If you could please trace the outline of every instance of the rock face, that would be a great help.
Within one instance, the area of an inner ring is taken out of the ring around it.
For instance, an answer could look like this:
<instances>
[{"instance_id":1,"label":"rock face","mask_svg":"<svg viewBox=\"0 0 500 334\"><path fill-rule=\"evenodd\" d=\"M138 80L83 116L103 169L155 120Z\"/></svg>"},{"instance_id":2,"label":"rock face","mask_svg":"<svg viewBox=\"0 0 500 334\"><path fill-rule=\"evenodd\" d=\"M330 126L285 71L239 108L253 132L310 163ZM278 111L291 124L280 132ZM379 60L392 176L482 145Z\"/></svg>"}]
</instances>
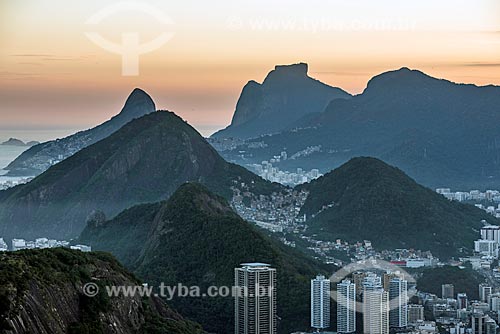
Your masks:
<instances>
[{"instance_id":1,"label":"rock face","mask_svg":"<svg viewBox=\"0 0 500 334\"><path fill-rule=\"evenodd\" d=\"M268 75L262 84L252 81L246 84L242 91L230 126L216 133L214 137L225 137L246 138L255 137L266 134L279 132L295 126L301 126L300 118L313 113L322 112L331 101L338 98L344 99L352 97L343 90L326 85L308 76L308 65L304 63L300 64L277 66Z\"/></svg>"},{"instance_id":2,"label":"rock face","mask_svg":"<svg viewBox=\"0 0 500 334\"><path fill-rule=\"evenodd\" d=\"M57 162L74 154L82 149L107 137L132 120L138 118L155 111L155 104L148 94L141 90L136 88L130 95L120 113L108 121L94 128L74 134L65 138L51 141L36 145L23 153L6 167L10 176L26 175L29 176L38 175Z\"/></svg>"},{"instance_id":3,"label":"rock face","mask_svg":"<svg viewBox=\"0 0 500 334\"><path fill-rule=\"evenodd\" d=\"M232 196L231 187L244 183L259 191L271 191L280 187L263 180L242 167L228 163L210 146L200 134L180 118L171 112L159 111L142 117L131 122L107 138L90 146L52 167L29 183L0 192L0 235L8 239L19 237L32 239L43 236L59 239L65 239L77 237L85 226L86 219L93 213L100 211L107 217L112 217L125 209L137 204L153 202L166 199L182 184L187 181L197 181L206 185L212 190L228 198Z\"/></svg>"},{"instance_id":4,"label":"rock face","mask_svg":"<svg viewBox=\"0 0 500 334\"><path fill-rule=\"evenodd\" d=\"M374 158L354 158L337 169L307 184L302 185L297 189L309 191L309 195L300 213L308 216L308 233L319 235L322 240L333 240L340 239L354 242L365 239L371 240L375 248L382 249L412 248L424 251L430 250L434 255L443 258L460 255L460 249L472 249L473 242L478 238L478 231L483 224L482 219L496 225L500 222L496 218L473 206L450 201L443 196L418 184L400 170Z\"/></svg>"},{"instance_id":5,"label":"rock face","mask_svg":"<svg viewBox=\"0 0 500 334\"><path fill-rule=\"evenodd\" d=\"M7 334L53 334L80 333L125 334L146 333L195 334L203 332L199 325L185 320L176 312L171 309L159 299L154 297L143 297L138 294L126 297L122 295L110 297L106 291L106 286L141 286L141 282L128 272L109 255L101 254L91 254L59 248L6 253L0 254L1 263L0 272L0 332ZM100 289L95 297L85 296L83 286L88 283L94 283Z\"/></svg>"},{"instance_id":6,"label":"rock face","mask_svg":"<svg viewBox=\"0 0 500 334\"><path fill-rule=\"evenodd\" d=\"M310 278L319 273L328 274L327 268L301 253L266 236L233 212L225 199L212 193L205 187L197 183L185 183L167 201L154 204L148 204L137 206L123 212L115 218L102 224L89 224L78 241L92 245L93 249L112 252L139 277L151 283L163 282L167 285L176 285L179 281L188 286L200 286L202 293L210 286L234 286L234 268L245 262L262 262L272 264L278 271L277 291L279 324L279 334L309 329L309 319L303 315L309 313L309 300ZM168 303L185 316L201 324L208 332L224 334L234 333L234 300L230 298L217 297L215 298L175 298Z\"/></svg>"},{"instance_id":7,"label":"rock face","mask_svg":"<svg viewBox=\"0 0 500 334\"><path fill-rule=\"evenodd\" d=\"M261 142L261 148L239 147L232 152L224 152L225 159L243 162L237 158L239 151L246 151L244 164L259 163L279 153L285 148L290 156L309 147L321 147L317 153L286 162L288 170L300 167L305 169L318 168L325 173L357 156L371 156L379 158L402 169L418 182L432 188L449 187L458 190L485 189L499 189L500 182L500 87L459 84L429 76L419 71L403 68L398 70L383 73L371 79L363 93L348 99L334 101L321 113L315 115L306 122L308 126L298 131L290 131L253 140Z\"/></svg>"}]
</instances>

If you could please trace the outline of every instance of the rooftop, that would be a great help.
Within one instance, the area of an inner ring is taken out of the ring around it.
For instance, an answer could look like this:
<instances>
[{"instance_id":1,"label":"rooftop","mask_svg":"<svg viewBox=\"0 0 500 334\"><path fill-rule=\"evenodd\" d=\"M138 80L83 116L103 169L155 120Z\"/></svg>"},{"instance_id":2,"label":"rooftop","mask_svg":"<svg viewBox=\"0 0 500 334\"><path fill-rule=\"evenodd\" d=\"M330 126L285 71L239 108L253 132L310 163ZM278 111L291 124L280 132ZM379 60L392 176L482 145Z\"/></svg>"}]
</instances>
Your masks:
<instances>
[{"instance_id":1,"label":"rooftop","mask_svg":"<svg viewBox=\"0 0 500 334\"><path fill-rule=\"evenodd\" d=\"M241 266L244 267L268 267L272 266L270 264L255 262L251 263L242 263Z\"/></svg>"}]
</instances>

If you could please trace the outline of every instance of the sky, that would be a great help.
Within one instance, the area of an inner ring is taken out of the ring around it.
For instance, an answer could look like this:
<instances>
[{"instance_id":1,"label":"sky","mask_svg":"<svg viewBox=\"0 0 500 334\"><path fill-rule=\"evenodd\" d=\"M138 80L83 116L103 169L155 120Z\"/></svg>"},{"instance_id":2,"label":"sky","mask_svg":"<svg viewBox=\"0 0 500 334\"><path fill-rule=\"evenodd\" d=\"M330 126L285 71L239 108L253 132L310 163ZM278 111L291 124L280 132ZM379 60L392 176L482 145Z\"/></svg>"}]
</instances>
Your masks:
<instances>
[{"instance_id":1,"label":"sky","mask_svg":"<svg viewBox=\"0 0 500 334\"><path fill-rule=\"evenodd\" d=\"M261 82L276 64L309 63L309 75L330 85L340 87L354 94L361 93L372 76L405 66L423 71L430 75L457 82L500 85L500 1L496 0L293 0L135 1L0 0L0 140L13 136L28 140L47 140L97 125L119 112L126 98L136 86L151 94L158 108L174 111L206 135L229 124L241 89L250 80Z\"/></svg>"}]
</instances>

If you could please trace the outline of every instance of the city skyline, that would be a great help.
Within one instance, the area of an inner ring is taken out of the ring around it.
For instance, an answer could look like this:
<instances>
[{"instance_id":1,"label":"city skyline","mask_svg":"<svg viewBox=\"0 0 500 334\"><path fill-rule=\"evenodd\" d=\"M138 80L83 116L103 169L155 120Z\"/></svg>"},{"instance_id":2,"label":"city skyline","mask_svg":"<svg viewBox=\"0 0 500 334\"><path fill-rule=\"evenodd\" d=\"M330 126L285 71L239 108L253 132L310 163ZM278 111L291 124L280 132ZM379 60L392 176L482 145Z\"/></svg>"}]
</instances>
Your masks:
<instances>
[{"instance_id":1,"label":"city skyline","mask_svg":"<svg viewBox=\"0 0 500 334\"><path fill-rule=\"evenodd\" d=\"M424 71L430 75L455 81L481 85L500 84L498 59L500 22L498 3L492 0L470 1L442 1L438 4L428 1L397 5L387 0L377 4L364 0L355 4L337 0L328 3L314 2L306 5L296 1L287 4L287 13L283 14L281 4L259 1L249 4L222 2L211 8L193 1L181 5L152 1L146 3L165 13L173 23L167 28L174 35L164 46L140 57L140 75L135 77L122 76L120 57L96 46L84 35L90 28L85 23L95 13L118 1L90 1L73 5L60 1L45 1L35 2L25 0L13 2L1 1L2 25L0 59L0 72L2 133L23 133L35 130L52 131L36 138L19 135L26 139L47 140L96 125L114 115L133 88L140 87L157 97L157 107L175 111L206 135L229 124L241 88L250 80L262 81L268 71L278 64L288 64L302 61L310 64L310 76L354 94L362 91L371 77L380 73L406 66ZM120 34L128 29L136 29L145 40L153 39L162 28L159 24L150 24L146 14L121 12L104 21L98 30L111 40L119 40Z\"/></svg>"}]
</instances>

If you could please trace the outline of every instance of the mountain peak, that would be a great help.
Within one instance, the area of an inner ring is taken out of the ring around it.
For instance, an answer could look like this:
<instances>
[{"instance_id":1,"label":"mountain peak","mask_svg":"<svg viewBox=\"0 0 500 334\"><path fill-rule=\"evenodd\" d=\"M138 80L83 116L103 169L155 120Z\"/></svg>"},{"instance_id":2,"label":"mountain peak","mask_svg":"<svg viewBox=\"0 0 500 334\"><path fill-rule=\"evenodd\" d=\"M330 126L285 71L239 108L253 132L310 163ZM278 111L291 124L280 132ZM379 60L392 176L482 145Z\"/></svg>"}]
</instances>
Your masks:
<instances>
[{"instance_id":1,"label":"mountain peak","mask_svg":"<svg viewBox=\"0 0 500 334\"><path fill-rule=\"evenodd\" d=\"M303 75L307 75L308 71L308 64L306 63L301 63L303 62L294 64L286 65L276 65L275 67L275 71L282 73L298 74Z\"/></svg>"},{"instance_id":2,"label":"mountain peak","mask_svg":"<svg viewBox=\"0 0 500 334\"><path fill-rule=\"evenodd\" d=\"M52 165L52 161L58 159L58 156L70 156L84 148L101 140L109 136L131 121L156 111L155 105L151 97L146 92L136 87L128 97L122 110L116 115L109 120L91 129L79 132L59 140L50 141L39 145L35 142L30 142L28 146L36 145L36 148L28 149L6 167L10 175L18 176L21 175L31 176L40 174Z\"/></svg>"},{"instance_id":3,"label":"mountain peak","mask_svg":"<svg viewBox=\"0 0 500 334\"><path fill-rule=\"evenodd\" d=\"M156 107L154 102L150 96L143 90L139 88L135 88L131 93L127 99L121 113L138 113L139 118L145 114L136 109L144 110L145 109L155 111Z\"/></svg>"},{"instance_id":4,"label":"mountain peak","mask_svg":"<svg viewBox=\"0 0 500 334\"><path fill-rule=\"evenodd\" d=\"M172 196L168 204L180 212L182 207L187 212L201 211L210 215L235 215L227 202L224 198L209 191L206 187L199 183L195 182L186 182L178 188Z\"/></svg>"},{"instance_id":5,"label":"mountain peak","mask_svg":"<svg viewBox=\"0 0 500 334\"><path fill-rule=\"evenodd\" d=\"M331 101L337 99L348 99L352 96L339 88L332 87L308 76L308 63L298 63L289 65L277 65L266 77L262 85L254 81L249 81L242 91L230 126L216 133L212 137L224 137L253 138L263 135L281 132L301 125L303 117L309 114L322 112Z\"/></svg>"},{"instance_id":6,"label":"mountain peak","mask_svg":"<svg viewBox=\"0 0 500 334\"><path fill-rule=\"evenodd\" d=\"M422 84L423 82L437 80L418 70L413 70L407 67L403 67L397 70L389 71L385 72L373 77L368 83L367 87L365 91L373 89L383 88L402 87L414 87Z\"/></svg>"},{"instance_id":7,"label":"mountain peak","mask_svg":"<svg viewBox=\"0 0 500 334\"><path fill-rule=\"evenodd\" d=\"M469 248L477 236L473 229L478 229L482 225L481 219L495 220L486 213L472 206L449 201L444 197L418 184L401 170L375 158L360 157L352 159L338 168L313 181L298 188L310 191L301 213L309 215L308 233L317 233L321 238L327 235L354 242L365 239L372 240L374 246L380 249L411 248L431 251L435 256L447 258L457 255L462 247Z\"/></svg>"},{"instance_id":8,"label":"mountain peak","mask_svg":"<svg viewBox=\"0 0 500 334\"><path fill-rule=\"evenodd\" d=\"M15 188L0 197L0 235L8 239L20 235L26 238L33 238L42 233L52 238L70 238L81 232L85 224L86 219L92 212L102 211L106 217L112 217L133 204L154 202L166 199L181 185L188 181L200 182L226 198L231 198L233 194L232 188L235 182L247 184L250 189L267 189L271 192L281 188L260 178L242 167L227 163L197 131L175 114L167 111L158 111L130 121L108 137L89 146L50 168L46 172L29 183ZM203 209L211 215L229 210L216 202L220 200L205 195L204 191L200 191L194 197L196 202L190 199L177 202L188 207L196 207L196 203L207 199L208 204ZM192 190L192 184L180 189L185 191ZM40 189L46 189L51 188L41 196ZM23 223L9 224L10 219ZM6 204L7 198L11 200L12 206ZM9 219L3 217L8 211ZM30 205L30 210L26 210L26 205ZM71 179L71 188L67 183Z\"/></svg>"},{"instance_id":9,"label":"mountain peak","mask_svg":"<svg viewBox=\"0 0 500 334\"><path fill-rule=\"evenodd\" d=\"M291 78L307 78L308 68L308 64L304 63L296 63L298 64L282 65L276 65L273 71L268 74L264 81L264 84L275 79L282 80L288 80Z\"/></svg>"}]
</instances>

